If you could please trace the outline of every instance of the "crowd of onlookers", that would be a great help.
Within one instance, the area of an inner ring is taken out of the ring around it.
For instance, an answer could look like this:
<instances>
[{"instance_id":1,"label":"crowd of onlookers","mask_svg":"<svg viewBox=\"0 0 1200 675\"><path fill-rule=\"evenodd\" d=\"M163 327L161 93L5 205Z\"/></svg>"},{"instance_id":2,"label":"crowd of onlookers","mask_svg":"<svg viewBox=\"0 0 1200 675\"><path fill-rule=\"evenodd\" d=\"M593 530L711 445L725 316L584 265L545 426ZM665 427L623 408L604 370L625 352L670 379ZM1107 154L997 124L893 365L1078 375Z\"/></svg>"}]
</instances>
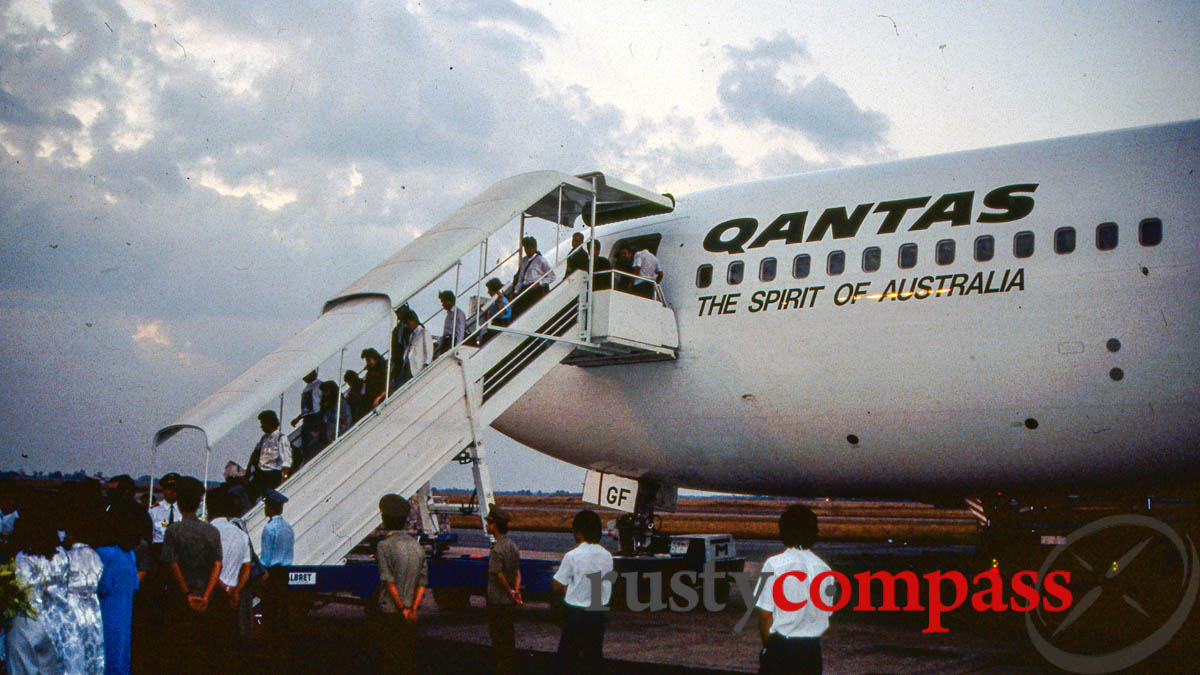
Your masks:
<instances>
[{"instance_id":1,"label":"crowd of onlookers","mask_svg":"<svg viewBox=\"0 0 1200 675\"><path fill-rule=\"evenodd\" d=\"M251 657L245 648L255 634L254 609L262 615L260 654L282 664L289 620L284 594L287 573L274 567L290 565L293 536L281 513L286 497L271 489L263 492L268 519L259 548L253 545L240 517L251 504L247 487L234 470L231 481L207 491L198 479L167 473L160 482L162 498L150 508L136 498L133 478L123 475L102 483L96 479L66 484L55 494L26 494L20 503L9 493L0 502L0 529L5 564L11 564L20 602L7 606L0 655L8 673L130 673L135 661L146 672L209 671L215 648L230 665ZM203 501L208 523L197 518Z\"/></svg>"}]
</instances>

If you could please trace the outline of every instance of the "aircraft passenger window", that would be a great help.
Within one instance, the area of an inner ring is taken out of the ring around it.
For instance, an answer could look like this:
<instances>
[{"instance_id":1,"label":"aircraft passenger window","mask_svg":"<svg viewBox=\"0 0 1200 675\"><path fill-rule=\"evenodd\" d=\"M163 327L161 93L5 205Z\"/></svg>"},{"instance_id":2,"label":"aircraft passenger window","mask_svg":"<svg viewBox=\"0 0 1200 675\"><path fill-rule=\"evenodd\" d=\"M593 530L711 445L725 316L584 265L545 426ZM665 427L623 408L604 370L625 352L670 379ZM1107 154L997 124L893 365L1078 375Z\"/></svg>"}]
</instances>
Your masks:
<instances>
[{"instance_id":1,"label":"aircraft passenger window","mask_svg":"<svg viewBox=\"0 0 1200 675\"><path fill-rule=\"evenodd\" d=\"M902 269L911 269L917 264L918 254L918 248L916 243L907 243L900 246L898 257L898 266Z\"/></svg>"},{"instance_id":2,"label":"aircraft passenger window","mask_svg":"<svg viewBox=\"0 0 1200 675\"><path fill-rule=\"evenodd\" d=\"M793 278L799 279L806 278L810 272L810 264L811 260L809 255L805 254L799 254L793 259L792 272Z\"/></svg>"},{"instance_id":3,"label":"aircraft passenger window","mask_svg":"<svg viewBox=\"0 0 1200 675\"><path fill-rule=\"evenodd\" d=\"M1034 253L1035 238L1034 233L1029 231L1025 231L1015 234L1013 242L1013 253L1015 258L1028 258Z\"/></svg>"},{"instance_id":4,"label":"aircraft passenger window","mask_svg":"<svg viewBox=\"0 0 1200 675\"><path fill-rule=\"evenodd\" d=\"M1141 245L1149 247L1158 245L1162 239L1162 224L1160 220L1155 218L1143 220L1139 225L1139 241Z\"/></svg>"},{"instance_id":5,"label":"aircraft passenger window","mask_svg":"<svg viewBox=\"0 0 1200 675\"><path fill-rule=\"evenodd\" d=\"M845 268L845 252L840 250L830 252L827 262L827 273L832 276L842 274Z\"/></svg>"},{"instance_id":6,"label":"aircraft passenger window","mask_svg":"<svg viewBox=\"0 0 1200 675\"><path fill-rule=\"evenodd\" d=\"M1054 240L1054 248L1056 253L1061 254L1067 254L1075 251L1076 237L1076 233L1074 227L1066 227L1056 230Z\"/></svg>"},{"instance_id":7,"label":"aircraft passenger window","mask_svg":"<svg viewBox=\"0 0 1200 675\"><path fill-rule=\"evenodd\" d=\"M862 266L864 272L874 272L879 270L881 265L881 251L879 247L869 247L863 251Z\"/></svg>"},{"instance_id":8,"label":"aircraft passenger window","mask_svg":"<svg viewBox=\"0 0 1200 675\"><path fill-rule=\"evenodd\" d=\"M989 235L979 236L975 241L974 257L977 262L985 262L991 260L994 256L994 238Z\"/></svg>"},{"instance_id":9,"label":"aircraft passenger window","mask_svg":"<svg viewBox=\"0 0 1200 675\"><path fill-rule=\"evenodd\" d=\"M698 288L706 288L711 285L713 268L711 264L702 264L697 271L696 284Z\"/></svg>"},{"instance_id":10,"label":"aircraft passenger window","mask_svg":"<svg viewBox=\"0 0 1200 675\"><path fill-rule=\"evenodd\" d=\"M731 285L736 285L742 282L744 275L744 263L741 261L734 261L729 264L727 275L727 282Z\"/></svg>"},{"instance_id":11,"label":"aircraft passenger window","mask_svg":"<svg viewBox=\"0 0 1200 675\"><path fill-rule=\"evenodd\" d=\"M772 281L775 279L777 271L777 259L773 257L769 257L762 260L760 264L759 277L761 281Z\"/></svg>"},{"instance_id":12,"label":"aircraft passenger window","mask_svg":"<svg viewBox=\"0 0 1200 675\"><path fill-rule=\"evenodd\" d=\"M1112 222L1099 225L1096 230L1096 245L1099 250L1106 251L1115 249L1118 244L1118 228L1117 224Z\"/></svg>"},{"instance_id":13,"label":"aircraft passenger window","mask_svg":"<svg viewBox=\"0 0 1200 675\"><path fill-rule=\"evenodd\" d=\"M939 265L948 265L953 263L955 258L955 241L951 239L946 239L938 242L935 251L935 262Z\"/></svg>"}]
</instances>

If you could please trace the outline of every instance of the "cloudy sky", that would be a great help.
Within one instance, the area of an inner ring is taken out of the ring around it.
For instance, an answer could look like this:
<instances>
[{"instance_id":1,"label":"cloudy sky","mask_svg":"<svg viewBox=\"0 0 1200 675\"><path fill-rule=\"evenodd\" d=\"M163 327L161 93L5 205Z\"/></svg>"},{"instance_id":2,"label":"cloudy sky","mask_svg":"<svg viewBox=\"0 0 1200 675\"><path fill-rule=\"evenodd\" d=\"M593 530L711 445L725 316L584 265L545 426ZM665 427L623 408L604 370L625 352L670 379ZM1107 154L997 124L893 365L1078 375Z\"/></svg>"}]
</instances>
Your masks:
<instances>
[{"instance_id":1,"label":"cloudy sky","mask_svg":"<svg viewBox=\"0 0 1200 675\"><path fill-rule=\"evenodd\" d=\"M244 3L161 0L0 1L0 468L146 473L151 435L314 318L322 302L487 185L512 174L544 167L576 172L599 169L659 191L676 193L766 176L1200 117L1200 3L691 2L670 0L433 2ZM578 488L583 473L492 435L493 473L498 488ZM244 433L214 449L219 462L249 454ZM462 471L442 477L445 484L466 484ZM181 456L171 460L187 471L200 465Z\"/></svg>"}]
</instances>

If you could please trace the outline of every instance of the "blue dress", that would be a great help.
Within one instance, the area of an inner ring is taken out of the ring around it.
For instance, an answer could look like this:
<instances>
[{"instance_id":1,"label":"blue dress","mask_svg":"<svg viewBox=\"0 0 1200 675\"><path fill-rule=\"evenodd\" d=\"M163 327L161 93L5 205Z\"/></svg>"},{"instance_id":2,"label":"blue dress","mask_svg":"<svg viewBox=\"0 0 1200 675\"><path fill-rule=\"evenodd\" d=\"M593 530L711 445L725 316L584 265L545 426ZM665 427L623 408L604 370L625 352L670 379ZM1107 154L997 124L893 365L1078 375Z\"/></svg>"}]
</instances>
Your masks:
<instances>
[{"instance_id":1,"label":"blue dress","mask_svg":"<svg viewBox=\"0 0 1200 675\"><path fill-rule=\"evenodd\" d=\"M97 590L103 622L105 657L105 674L127 674L131 673L131 622L134 595L139 586L136 557L133 551L126 551L115 545L98 548L97 552L103 564L103 572L100 577Z\"/></svg>"}]
</instances>

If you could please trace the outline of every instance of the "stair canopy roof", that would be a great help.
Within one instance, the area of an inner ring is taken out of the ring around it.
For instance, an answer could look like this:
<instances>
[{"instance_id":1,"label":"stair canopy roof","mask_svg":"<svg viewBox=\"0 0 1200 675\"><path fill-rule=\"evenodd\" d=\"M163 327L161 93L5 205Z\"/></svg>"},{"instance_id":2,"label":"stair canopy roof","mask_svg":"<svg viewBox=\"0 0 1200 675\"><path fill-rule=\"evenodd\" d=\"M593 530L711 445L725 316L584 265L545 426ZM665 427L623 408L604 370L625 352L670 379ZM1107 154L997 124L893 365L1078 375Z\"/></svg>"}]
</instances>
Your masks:
<instances>
[{"instance_id":1,"label":"stair canopy roof","mask_svg":"<svg viewBox=\"0 0 1200 675\"><path fill-rule=\"evenodd\" d=\"M378 322L389 319L391 310L421 290L486 239L523 213L569 226L579 214L591 218L593 193L598 195L596 210L598 224L673 211L674 199L607 177L597 172L575 176L555 171L537 171L514 176L497 182L412 241L400 251L325 302L320 317L199 404L153 435L155 447L185 428L195 428L205 435L206 445L212 446L240 423L269 408L279 394Z\"/></svg>"}]
</instances>

